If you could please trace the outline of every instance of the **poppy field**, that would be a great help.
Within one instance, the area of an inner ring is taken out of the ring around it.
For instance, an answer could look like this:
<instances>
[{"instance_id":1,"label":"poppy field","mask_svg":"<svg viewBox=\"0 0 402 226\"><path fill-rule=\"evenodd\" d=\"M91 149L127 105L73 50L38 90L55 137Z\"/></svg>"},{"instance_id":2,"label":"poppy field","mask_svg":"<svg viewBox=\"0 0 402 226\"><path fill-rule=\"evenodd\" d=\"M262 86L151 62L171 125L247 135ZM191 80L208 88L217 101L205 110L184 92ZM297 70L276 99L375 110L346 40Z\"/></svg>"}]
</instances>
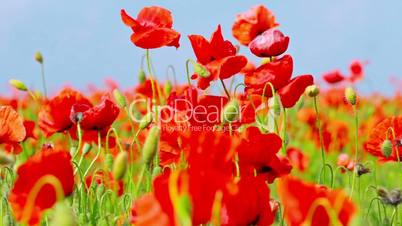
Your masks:
<instances>
[{"instance_id":1,"label":"poppy field","mask_svg":"<svg viewBox=\"0 0 402 226\"><path fill-rule=\"evenodd\" d=\"M356 86L366 79L366 68L370 63L364 60L354 60L343 70L328 68L328 72L320 75L294 73L296 59L289 53L288 48L297 37L290 37L281 31L281 23L270 9L261 4L234 15L231 28L218 25L206 37L193 31L177 31L174 25L174 12L159 6L145 7L134 12L122 9L120 13L122 27L132 32L127 41L144 52L138 58L138 83L122 88L114 80L108 80L105 87L82 90L68 85L53 93L48 91L45 69L47 64L46 56L39 52L32 55L38 66L37 76L43 86L31 88L17 78L8 81L14 93L0 93L0 186L2 194L0 205L1 225L41 225L64 226L86 225L187 226L195 225L212 226L309 226L376 225L393 226L402 225L402 110L402 92L388 96L377 94L361 94ZM162 48L179 48L184 45L190 45L194 55L180 66L186 73L177 73L179 65L167 67L168 76L155 70L152 54ZM224 30L230 30L233 37L223 37Z\"/></svg>"}]
</instances>

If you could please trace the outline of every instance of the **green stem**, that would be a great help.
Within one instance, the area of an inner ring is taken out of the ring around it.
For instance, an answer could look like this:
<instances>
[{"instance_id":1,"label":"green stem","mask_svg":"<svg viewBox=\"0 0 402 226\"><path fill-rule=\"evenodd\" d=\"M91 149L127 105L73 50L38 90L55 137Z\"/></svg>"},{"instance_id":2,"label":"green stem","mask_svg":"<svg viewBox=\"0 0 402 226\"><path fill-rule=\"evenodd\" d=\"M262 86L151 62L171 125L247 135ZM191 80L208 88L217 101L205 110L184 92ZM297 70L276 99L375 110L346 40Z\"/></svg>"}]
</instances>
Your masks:
<instances>
[{"instance_id":1,"label":"green stem","mask_svg":"<svg viewBox=\"0 0 402 226\"><path fill-rule=\"evenodd\" d=\"M231 99L230 96L229 92L226 87L225 84L222 79L218 79L220 80L224 90L229 100Z\"/></svg>"},{"instance_id":2,"label":"green stem","mask_svg":"<svg viewBox=\"0 0 402 226\"><path fill-rule=\"evenodd\" d=\"M358 113L356 105L353 105L353 109L355 114L355 152L354 162L355 166L357 164L358 156ZM355 187L356 173L356 167L354 167L353 172L352 183L352 187L350 197L351 198L353 197L354 187Z\"/></svg>"},{"instance_id":3,"label":"green stem","mask_svg":"<svg viewBox=\"0 0 402 226\"><path fill-rule=\"evenodd\" d=\"M39 64L41 65L41 72L42 82L44 93L45 99L47 99L47 89L46 85L45 74L44 63Z\"/></svg>"},{"instance_id":4,"label":"green stem","mask_svg":"<svg viewBox=\"0 0 402 226\"><path fill-rule=\"evenodd\" d=\"M95 157L92 161L89 166L85 172L83 176L83 178L85 178L92 167L96 161L99 157L101 150L101 133L102 132L98 131L98 149L97 153Z\"/></svg>"}]
</instances>

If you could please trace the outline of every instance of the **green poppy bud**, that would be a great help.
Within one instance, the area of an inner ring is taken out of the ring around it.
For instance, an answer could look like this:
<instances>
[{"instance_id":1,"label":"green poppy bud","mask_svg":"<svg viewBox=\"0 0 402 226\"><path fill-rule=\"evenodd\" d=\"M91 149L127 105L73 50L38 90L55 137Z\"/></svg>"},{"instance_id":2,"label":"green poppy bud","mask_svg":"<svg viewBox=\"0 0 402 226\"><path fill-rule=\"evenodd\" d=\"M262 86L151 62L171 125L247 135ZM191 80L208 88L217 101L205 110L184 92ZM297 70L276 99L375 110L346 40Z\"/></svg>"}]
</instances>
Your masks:
<instances>
[{"instance_id":1,"label":"green poppy bud","mask_svg":"<svg viewBox=\"0 0 402 226\"><path fill-rule=\"evenodd\" d=\"M171 94L172 89L172 85L170 81L168 80L167 80L164 86L164 91L166 96L169 96L170 92Z\"/></svg>"},{"instance_id":2,"label":"green poppy bud","mask_svg":"<svg viewBox=\"0 0 402 226\"><path fill-rule=\"evenodd\" d=\"M160 128L156 126L155 126L150 129L150 130L143 146L142 153L142 157L144 164L149 165L152 161L157 153L158 149L160 134Z\"/></svg>"},{"instance_id":3,"label":"green poppy bud","mask_svg":"<svg viewBox=\"0 0 402 226\"><path fill-rule=\"evenodd\" d=\"M281 113L281 104L279 99L278 96L275 95L273 98L272 107L273 111L276 116L279 116Z\"/></svg>"},{"instance_id":4,"label":"green poppy bud","mask_svg":"<svg viewBox=\"0 0 402 226\"><path fill-rule=\"evenodd\" d=\"M112 169L114 161L113 156L112 154L108 153L107 153L105 157L105 165L106 165L108 169Z\"/></svg>"},{"instance_id":5,"label":"green poppy bud","mask_svg":"<svg viewBox=\"0 0 402 226\"><path fill-rule=\"evenodd\" d=\"M238 119L240 114L239 105L238 101L235 99L227 103L223 109L221 116L221 120L224 124L232 122Z\"/></svg>"},{"instance_id":6,"label":"green poppy bud","mask_svg":"<svg viewBox=\"0 0 402 226\"><path fill-rule=\"evenodd\" d=\"M392 153L393 146L392 142L388 139L384 140L381 146L381 149L384 156L388 158Z\"/></svg>"},{"instance_id":7,"label":"green poppy bud","mask_svg":"<svg viewBox=\"0 0 402 226\"><path fill-rule=\"evenodd\" d=\"M319 90L318 86L314 85L311 85L307 87L305 93L310 97L315 97L319 94L320 90Z\"/></svg>"},{"instance_id":8,"label":"green poppy bud","mask_svg":"<svg viewBox=\"0 0 402 226\"><path fill-rule=\"evenodd\" d=\"M40 52L36 52L34 57L35 59L38 63L42 64L44 60L43 61L43 57L41 53Z\"/></svg>"},{"instance_id":9,"label":"green poppy bud","mask_svg":"<svg viewBox=\"0 0 402 226\"><path fill-rule=\"evenodd\" d=\"M14 163L14 159L13 157L6 154L7 153L0 152L0 165L10 165Z\"/></svg>"},{"instance_id":10,"label":"green poppy bud","mask_svg":"<svg viewBox=\"0 0 402 226\"><path fill-rule=\"evenodd\" d=\"M153 119L153 114L152 112L148 112L147 114L143 116L139 124L139 127L141 130L146 128L152 123Z\"/></svg>"},{"instance_id":11,"label":"green poppy bud","mask_svg":"<svg viewBox=\"0 0 402 226\"><path fill-rule=\"evenodd\" d=\"M113 92L114 97L116 101L119 106L119 107L123 108L127 106L127 102L125 97L118 89L114 89Z\"/></svg>"},{"instance_id":12,"label":"green poppy bud","mask_svg":"<svg viewBox=\"0 0 402 226\"><path fill-rule=\"evenodd\" d=\"M357 96L356 93L352 87L347 87L345 90L345 97L348 103L352 105L356 105L357 100Z\"/></svg>"},{"instance_id":13,"label":"green poppy bud","mask_svg":"<svg viewBox=\"0 0 402 226\"><path fill-rule=\"evenodd\" d=\"M28 91L28 89L25 84L21 81L19 80L11 79L10 81L9 79L9 84L15 88L21 91Z\"/></svg>"},{"instance_id":14,"label":"green poppy bud","mask_svg":"<svg viewBox=\"0 0 402 226\"><path fill-rule=\"evenodd\" d=\"M143 69L140 69L138 73L138 80L140 83L144 83L146 80L146 75Z\"/></svg>"},{"instance_id":15,"label":"green poppy bud","mask_svg":"<svg viewBox=\"0 0 402 226\"><path fill-rule=\"evenodd\" d=\"M210 73L208 69L201 64L197 63L193 63L193 69L195 73L204 78L206 78L210 76Z\"/></svg>"},{"instance_id":16,"label":"green poppy bud","mask_svg":"<svg viewBox=\"0 0 402 226\"><path fill-rule=\"evenodd\" d=\"M121 180L125 175L127 171L128 167L128 156L127 152L123 151L121 153L120 151L116 158L113 165L113 171L112 171L114 179L119 180Z\"/></svg>"},{"instance_id":17,"label":"green poppy bud","mask_svg":"<svg viewBox=\"0 0 402 226\"><path fill-rule=\"evenodd\" d=\"M50 223L51 226L74 226L78 225L77 222L75 215L73 211L67 204L65 201L60 201L62 202L57 203L54 210L54 215L52 220Z\"/></svg>"},{"instance_id":18,"label":"green poppy bud","mask_svg":"<svg viewBox=\"0 0 402 226\"><path fill-rule=\"evenodd\" d=\"M83 154L85 155L92 149L92 145L88 143L84 143L83 148Z\"/></svg>"},{"instance_id":19,"label":"green poppy bud","mask_svg":"<svg viewBox=\"0 0 402 226\"><path fill-rule=\"evenodd\" d=\"M158 176L162 173L162 168L159 166L157 166L153 168L152 174L152 178L156 178Z\"/></svg>"}]
</instances>

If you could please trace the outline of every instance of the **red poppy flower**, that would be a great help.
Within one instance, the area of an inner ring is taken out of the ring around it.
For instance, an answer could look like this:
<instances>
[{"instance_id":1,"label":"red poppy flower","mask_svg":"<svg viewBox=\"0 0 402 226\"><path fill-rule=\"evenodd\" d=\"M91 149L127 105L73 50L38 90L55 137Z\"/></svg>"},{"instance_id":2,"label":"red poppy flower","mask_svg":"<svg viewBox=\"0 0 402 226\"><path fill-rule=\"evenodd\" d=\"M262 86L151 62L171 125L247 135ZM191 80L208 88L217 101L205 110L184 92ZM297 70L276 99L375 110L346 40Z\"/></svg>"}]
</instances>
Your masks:
<instances>
[{"instance_id":1,"label":"red poppy flower","mask_svg":"<svg viewBox=\"0 0 402 226\"><path fill-rule=\"evenodd\" d=\"M271 183L278 177L288 174L292 168L288 160L277 156L277 153L280 149L282 145L282 141L280 137L274 133L264 134L256 127L248 127L239 144L236 148L239 157L240 171L244 176L253 176L256 170L259 176Z\"/></svg>"},{"instance_id":2,"label":"red poppy flower","mask_svg":"<svg viewBox=\"0 0 402 226\"><path fill-rule=\"evenodd\" d=\"M347 226L356 212L356 206L342 190L331 190L327 188L313 184L309 184L297 179L289 177L285 177L280 180L278 186L278 192L282 202L285 218L289 226L309 225L316 226L325 226L334 225L336 222L330 222L328 211L334 211L334 214L341 225ZM325 209L323 205L327 205Z\"/></svg>"},{"instance_id":3,"label":"red poppy flower","mask_svg":"<svg viewBox=\"0 0 402 226\"><path fill-rule=\"evenodd\" d=\"M232 33L235 38L242 44L246 46L259 35L271 28L275 27L279 25L275 20L275 16L263 5L259 5L252 8L248 11L244 13L237 15L236 19L232 27Z\"/></svg>"},{"instance_id":4,"label":"red poppy flower","mask_svg":"<svg viewBox=\"0 0 402 226\"><path fill-rule=\"evenodd\" d=\"M286 149L286 154L292 166L296 168L302 172L307 168L309 163L309 159L299 148L291 147Z\"/></svg>"},{"instance_id":5,"label":"red poppy flower","mask_svg":"<svg viewBox=\"0 0 402 226\"><path fill-rule=\"evenodd\" d=\"M105 95L102 102L96 106L92 106L91 104L76 104L72 106L70 117L73 121L77 123L76 118L82 117L80 120L80 124L83 130L95 130L100 131L106 129L108 129L115 120L119 114L120 110L118 106Z\"/></svg>"},{"instance_id":6,"label":"red poppy flower","mask_svg":"<svg viewBox=\"0 0 402 226\"><path fill-rule=\"evenodd\" d=\"M209 77L195 76L199 78L198 83L198 87L202 89L208 88L210 84L213 80L220 79L226 79L238 73L246 66L247 62L247 58L243 56L236 55L236 49L231 42L223 38L221 30L221 26L219 25L216 31L213 33L210 41L206 40L203 36L199 35L190 35L189 37L192 47L197 58L198 63L203 64L210 73Z\"/></svg>"},{"instance_id":7,"label":"red poppy flower","mask_svg":"<svg viewBox=\"0 0 402 226\"><path fill-rule=\"evenodd\" d=\"M368 62L364 63L357 60L355 61L353 61L350 65L349 70L351 74L350 75L349 80L353 83L357 81L362 80L364 76L364 64L368 64L366 63Z\"/></svg>"},{"instance_id":8,"label":"red poppy flower","mask_svg":"<svg viewBox=\"0 0 402 226\"><path fill-rule=\"evenodd\" d=\"M285 52L287 50L289 42L289 37L284 35L282 32L277 29L273 28L271 28L255 38L249 45L251 52L255 55L259 57L269 57L278 56Z\"/></svg>"},{"instance_id":9,"label":"red poppy flower","mask_svg":"<svg viewBox=\"0 0 402 226\"><path fill-rule=\"evenodd\" d=\"M326 73L322 76L325 81L330 84L333 84L338 83L345 80L345 76L338 70L336 70Z\"/></svg>"},{"instance_id":10,"label":"red poppy flower","mask_svg":"<svg viewBox=\"0 0 402 226\"><path fill-rule=\"evenodd\" d=\"M26 140L29 138L37 139L37 134L36 136L34 129L35 131L35 125L36 125L34 121L28 120L24 120L24 122L23 122L26 132L26 137L23 139Z\"/></svg>"},{"instance_id":11,"label":"red poppy flower","mask_svg":"<svg viewBox=\"0 0 402 226\"><path fill-rule=\"evenodd\" d=\"M138 226L171 226L169 219L166 213L164 213L160 204L156 198L154 194L150 193L143 196L136 200L132 208L131 213L131 223L132 223Z\"/></svg>"},{"instance_id":12,"label":"red poppy flower","mask_svg":"<svg viewBox=\"0 0 402 226\"><path fill-rule=\"evenodd\" d=\"M270 190L264 181L258 178L252 177L242 177L236 187L235 192L226 194L223 198L222 208L221 213L222 217L221 224L223 226L248 225L264 226L271 225L274 221L274 215L270 203Z\"/></svg>"},{"instance_id":13,"label":"red poppy flower","mask_svg":"<svg viewBox=\"0 0 402 226\"><path fill-rule=\"evenodd\" d=\"M86 176L85 183L87 190L91 185L92 184L101 185L102 183L105 187L110 189L114 191L120 196L124 193L123 181L116 181L113 177L112 173L105 174L104 172L98 172L94 175L91 175L87 177Z\"/></svg>"},{"instance_id":14,"label":"red poppy flower","mask_svg":"<svg viewBox=\"0 0 402 226\"><path fill-rule=\"evenodd\" d=\"M12 152L19 153L20 148L18 143L24 140L26 136L26 131L22 119L16 111L10 106L0 106L0 144L7 144L12 146Z\"/></svg>"},{"instance_id":15,"label":"red poppy flower","mask_svg":"<svg viewBox=\"0 0 402 226\"><path fill-rule=\"evenodd\" d=\"M70 119L70 115L71 109L74 104L82 104L91 105L90 101L86 98L80 93L74 90L69 88L64 88L58 95L52 99L47 101L42 107L40 111L38 116L39 120L39 127L44 134L47 138L57 132L63 132L69 129L74 124Z\"/></svg>"},{"instance_id":16,"label":"red poppy flower","mask_svg":"<svg viewBox=\"0 0 402 226\"><path fill-rule=\"evenodd\" d=\"M371 132L367 141L364 146L366 151L373 155L378 157L382 160L389 161L398 161L398 153L401 160L402 152L402 116L397 116L395 117L390 117L385 119L375 126ZM388 132L388 138L392 143L392 152L388 158L383 154L381 146L387 137ZM391 129L395 131L395 140L392 134Z\"/></svg>"},{"instance_id":17,"label":"red poppy flower","mask_svg":"<svg viewBox=\"0 0 402 226\"><path fill-rule=\"evenodd\" d=\"M170 11L164 8L156 6L152 6L143 8L138 14L136 19L133 18L126 13L125 10L121 9L121 15L123 23L131 28L134 32L131 37L131 41L137 46L144 49L148 49L159 48L165 46L173 46L177 48L181 45L179 45L180 34L176 31L172 29L173 23L172 16Z\"/></svg>"},{"instance_id":18,"label":"red poppy flower","mask_svg":"<svg viewBox=\"0 0 402 226\"><path fill-rule=\"evenodd\" d=\"M270 82L278 93L281 99L282 105L283 107L288 108L293 107L308 86L313 84L313 77L310 75L304 75L298 76L292 79L291 78L293 70L293 58L289 55L282 56L283 57L262 65L253 72L246 75L245 78L246 90L248 93L252 93L262 95L265 86ZM269 87L265 89L265 97L272 97L272 93Z\"/></svg>"},{"instance_id":19,"label":"red poppy flower","mask_svg":"<svg viewBox=\"0 0 402 226\"><path fill-rule=\"evenodd\" d=\"M12 207L14 215L18 221L27 220L29 225L33 225L38 224L42 215L45 210L50 208L55 204L57 200L55 188L51 184L46 184L42 186L32 203L28 202L28 198L38 181L45 176L50 175L58 179L62 187L65 196L69 195L73 192L74 184L73 168L71 162L71 157L69 153L65 151L43 150L34 155L26 162L18 168L17 172L18 176L9 196L9 201ZM29 205L32 205L32 211L25 213L28 216L23 216Z\"/></svg>"}]
</instances>

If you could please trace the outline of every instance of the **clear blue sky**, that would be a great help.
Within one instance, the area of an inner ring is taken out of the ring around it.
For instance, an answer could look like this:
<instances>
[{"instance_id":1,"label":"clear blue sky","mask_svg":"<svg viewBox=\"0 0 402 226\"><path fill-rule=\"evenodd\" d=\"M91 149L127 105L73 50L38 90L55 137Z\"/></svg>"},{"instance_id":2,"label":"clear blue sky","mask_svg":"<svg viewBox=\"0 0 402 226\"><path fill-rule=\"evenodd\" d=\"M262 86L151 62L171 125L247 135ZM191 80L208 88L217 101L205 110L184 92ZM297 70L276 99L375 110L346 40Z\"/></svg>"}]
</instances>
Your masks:
<instances>
[{"instance_id":1,"label":"clear blue sky","mask_svg":"<svg viewBox=\"0 0 402 226\"><path fill-rule=\"evenodd\" d=\"M290 52L295 58L295 74L310 73L318 77L324 72L336 68L346 71L349 63L354 59L370 60L370 64L367 68L367 75L372 84L361 84L360 89L366 92L374 90L390 93L389 76L397 76L402 79L402 63L400 55L402 51L402 31L401 27L402 15L402 1L396 0L381 1L375 0L276 0L259 1L253 0L78 0L61 1L47 0L2 0L0 7L0 94L9 92L7 81L11 78L17 78L24 81L30 86L41 87L38 64L33 60L34 53L39 50L44 54L48 85L53 93L65 83L84 89L88 83L102 84L105 77L112 77L124 87L135 85L141 56L144 52L130 42L130 30L120 22L120 9L124 8L134 17L143 6L160 5L172 10L174 18L174 28L182 34L181 49L163 48L151 52L159 76L165 78L165 68L170 64L175 65L180 81L185 81L185 60L194 56L187 38L187 34L201 34L209 36L218 24L222 24L225 37L234 41L230 29L236 14L245 11L256 4L264 4L275 13L283 31L291 37Z\"/></svg>"}]
</instances>

